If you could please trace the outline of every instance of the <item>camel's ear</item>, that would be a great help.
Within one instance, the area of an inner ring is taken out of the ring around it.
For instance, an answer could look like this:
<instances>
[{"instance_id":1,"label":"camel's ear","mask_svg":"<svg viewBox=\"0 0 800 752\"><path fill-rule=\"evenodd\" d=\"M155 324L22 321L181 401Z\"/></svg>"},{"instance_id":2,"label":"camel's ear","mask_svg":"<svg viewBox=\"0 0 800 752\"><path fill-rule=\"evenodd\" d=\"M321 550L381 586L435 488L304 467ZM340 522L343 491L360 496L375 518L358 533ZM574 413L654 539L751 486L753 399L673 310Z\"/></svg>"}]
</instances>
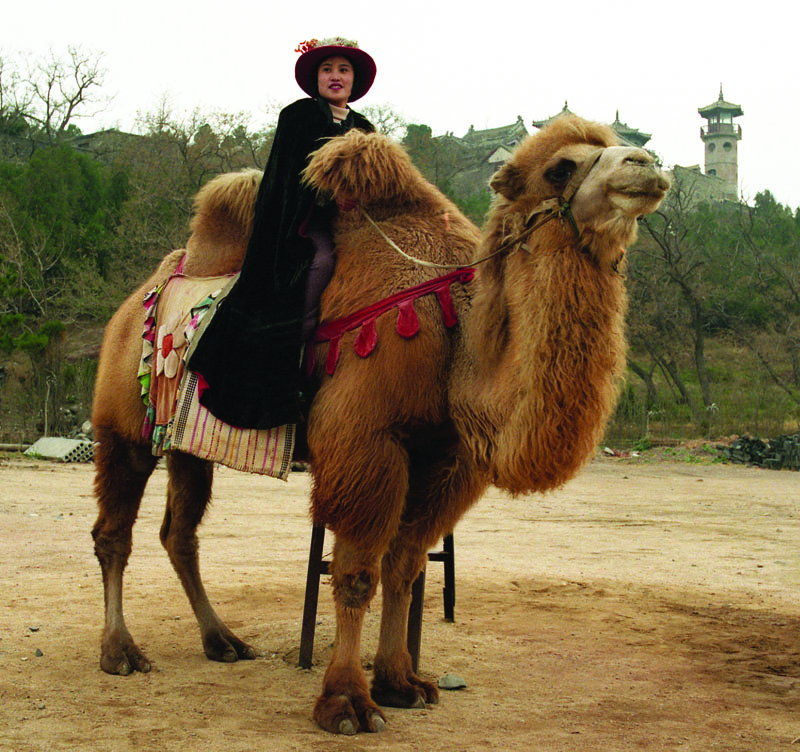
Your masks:
<instances>
[{"instance_id":1,"label":"camel's ear","mask_svg":"<svg viewBox=\"0 0 800 752\"><path fill-rule=\"evenodd\" d=\"M524 191L524 179L519 169L513 164L507 163L496 172L490 181L490 187L497 193L512 201L516 199Z\"/></svg>"}]
</instances>

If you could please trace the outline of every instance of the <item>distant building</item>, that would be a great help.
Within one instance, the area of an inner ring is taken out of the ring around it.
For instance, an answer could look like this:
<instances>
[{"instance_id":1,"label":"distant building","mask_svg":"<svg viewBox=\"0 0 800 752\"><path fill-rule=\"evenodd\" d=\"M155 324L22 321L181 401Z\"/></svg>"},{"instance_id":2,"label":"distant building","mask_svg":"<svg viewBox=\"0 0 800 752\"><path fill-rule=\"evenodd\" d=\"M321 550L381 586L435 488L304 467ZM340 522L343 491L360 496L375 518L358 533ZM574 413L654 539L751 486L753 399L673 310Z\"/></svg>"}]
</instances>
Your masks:
<instances>
[{"instance_id":1,"label":"distant building","mask_svg":"<svg viewBox=\"0 0 800 752\"><path fill-rule=\"evenodd\" d=\"M674 165L671 171L673 185L672 192L680 191L682 195L681 200L684 204L690 206L705 201L721 201L737 198L730 194L730 187L722 178L702 172L699 165L686 166Z\"/></svg>"},{"instance_id":2,"label":"distant building","mask_svg":"<svg viewBox=\"0 0 800 752\"><path fill-rule=\"evenodd\" d=\"M617 110L614 122L609 125L615 132L623 145L643 148L649 141L653 134L645 133L622 122L619 117L619 110ZM565 101L564 106L560 112L544 120L535 120L531 123L538 129L544 127L559 117L566 115L574 114L569 110L567 101Z\"/></svg>"},{"instance_id":3,"label":"distant building","mask_svg":"<svg viewBox=\"0 0 800 752\"><path fill-rule=\"evenodd\" d=\"M109 129L87 134L62 138L56 143L68 146L79 152L101 161L110 162L122 152L127 145L141 141L145 137L113 129ZM28 160L37 149L45 148L51 146L51 142L41 136L20 136L5 134L0 134L0 161L6 161L22 163Z\"/></svg>"},{"instance_id":4,"label":"distant building","mask_svg":"<svg viewBox=\"0 0 800 752\"><path fill-rule=\"evenodd\" d=\"M705 175L718 177L723 182L725 198L737 200L739 195L738 184L738 142L742 137L741 126L734 122L734 118L744 114L740 105L725 101L721 84L718 100L709 106L699 108L698 112L707 122L700 130L700 135L705 145Z\"/></svg>"},{"instance_id":5,"label":"distant building","mask_svg":"<svg viewBox=\"0 0 800 752\"><path fill-rule=\"evenodd\" d=\"M450 179L452 189L458 194L469 195L486 188L491 177L509 158L514 149L529 133L520 115L517 120L510 125L481 130L476 130L472 125L464 136L459 138L449 134L440 138L449 140L449 148L457 151L460 168Z\"/></svg>"},{"instance_id":6,"label":"distant building","mask_svg":"<svg viewBox=\"0 0 800 752\"><path fill-rule=\"evenodd\" d=\"M139 135L125 132L114 129L107 129L87 134L82 134L68 139L65 143L79 152L106 163L112 162L129 144L141 142L146 137Z\"/></svg>"}]
</instances>

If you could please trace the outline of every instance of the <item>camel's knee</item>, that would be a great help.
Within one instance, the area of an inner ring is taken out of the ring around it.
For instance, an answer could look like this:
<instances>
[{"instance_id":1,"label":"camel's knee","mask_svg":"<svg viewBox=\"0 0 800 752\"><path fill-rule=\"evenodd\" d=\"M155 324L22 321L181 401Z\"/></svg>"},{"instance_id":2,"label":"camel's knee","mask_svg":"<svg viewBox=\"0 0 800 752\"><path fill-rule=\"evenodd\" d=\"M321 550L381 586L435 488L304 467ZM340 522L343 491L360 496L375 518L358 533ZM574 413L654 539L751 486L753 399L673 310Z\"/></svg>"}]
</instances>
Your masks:
<instances>
[{"instance_id":1,"label":"camel's knee","mask_svg":"<svg viewBox=\"0 0 800 752\"><path fill-rule=\"evenodd\" d=\"M370 603L376 592L379 576L376 571L365 570L333 577L334 591L334 597L337 603L345 608L356 609L363 609Z\"/></svg>"},{"instance_id":2,"label":"camel's knee","mask_svg":"<svg viewBox=\"0 0 800 752\"><path fill-rule=\"evenodd\" d=\"M126 562L132 550L132 536L128 531L122 530L110 531L106 529L98 521L92 529L92 535L94 542L94 553L102 565L109 564L112 560L121 559Z\"/></svg>"}]
</instances>

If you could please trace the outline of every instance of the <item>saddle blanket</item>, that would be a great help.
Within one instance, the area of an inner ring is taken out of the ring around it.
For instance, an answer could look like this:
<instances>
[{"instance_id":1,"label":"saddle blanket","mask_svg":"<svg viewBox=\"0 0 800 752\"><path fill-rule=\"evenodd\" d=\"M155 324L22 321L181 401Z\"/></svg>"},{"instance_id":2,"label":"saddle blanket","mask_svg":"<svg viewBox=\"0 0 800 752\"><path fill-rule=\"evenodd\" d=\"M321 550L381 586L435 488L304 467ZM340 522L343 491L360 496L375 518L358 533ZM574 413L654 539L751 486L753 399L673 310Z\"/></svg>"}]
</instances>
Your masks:
<instances>
[{"instance_id":1,"label":"saddle blanket","mask_svg":"<svg viewBox=\"0 0 800 752\"><path fill-rule=\"evenodd\" d=\"M267 475L286 480L290 471L294 439L294 425L286 425L267 430L247 429L233 427L216 418L198 402L198 374L188 371L180 389L171 426L170 449L186 452L198 457L216 462L238 470Z\"/></svg>"},{"instance_id":2,"label":"saddle blanket","mask_svg":"<svg viewBox=\"0 0 800 752\"><path fill-rule=\"evenodd\" d=\"M234 427L216 418L198 400L204 383L199 375L185 368L186 353L202 322L218 298L222 297L232 277L191 278L182 274L182 261L167 281L144 296L146 319L143 334L143 349L138 376L146 409L142 435L151 441L154 456L160 456L169 451L181 451L243 471L267 475L286 480L290 471L296 429L292 424L266 430Z\"/></svg>"}]
</instances>

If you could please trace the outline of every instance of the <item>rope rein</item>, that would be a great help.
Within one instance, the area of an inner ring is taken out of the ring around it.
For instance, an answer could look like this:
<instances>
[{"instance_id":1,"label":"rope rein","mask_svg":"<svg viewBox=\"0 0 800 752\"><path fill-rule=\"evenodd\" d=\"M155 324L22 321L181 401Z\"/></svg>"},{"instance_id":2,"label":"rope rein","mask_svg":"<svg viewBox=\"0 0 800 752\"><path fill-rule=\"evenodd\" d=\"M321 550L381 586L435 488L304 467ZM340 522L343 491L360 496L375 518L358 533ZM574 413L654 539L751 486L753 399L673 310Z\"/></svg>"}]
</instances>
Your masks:
<instances>
[{"instance_id":1,"label":"rope rein","mask_svg":"<svg viewBox=\"0 0 800 752\"><path fill-rule=\"evenodd\" d=\"M544 200L526 217L524 230L490 254L467 264L442 264L418 258L405 252L386 234L361 205L358 206L362 214L389 246L404 258L420 266L438 269L467 269L487 261L518 245L530 254L530 249L523 242L535 231L551 220L558 218L567 221L579 242L581 241L581 233L571 209L571 202L581 185L602 155L603 149L599 148L588 157L574 174L561 196Z\"/></svg>"}]
</instances>

